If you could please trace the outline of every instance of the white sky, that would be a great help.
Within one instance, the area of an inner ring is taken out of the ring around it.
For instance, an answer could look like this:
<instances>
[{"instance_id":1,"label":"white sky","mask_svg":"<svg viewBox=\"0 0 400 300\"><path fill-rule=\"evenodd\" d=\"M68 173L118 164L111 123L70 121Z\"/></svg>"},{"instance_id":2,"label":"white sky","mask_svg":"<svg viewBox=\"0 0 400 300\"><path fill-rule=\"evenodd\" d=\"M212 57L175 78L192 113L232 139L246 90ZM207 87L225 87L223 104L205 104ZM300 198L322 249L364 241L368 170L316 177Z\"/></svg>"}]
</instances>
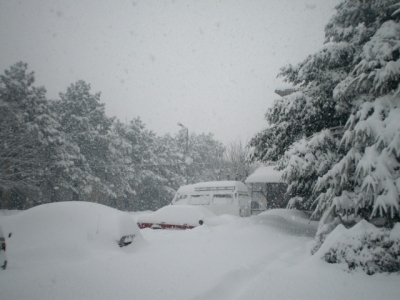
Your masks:
<instances>
[{"instance_id":1,"label":"white sky","mask_svg":"<svg viewBox=\"0 0 400 300\"><path fill-rule=\"evenodd\" d=\"M216 138L226 143L240 138L244 141L267 126L264 116L267 109L278 96L273 91L282 83L276 76L280 68L288 63L297 63L323 45L324 36L323 28L334 12L333 8L340 0L178 0L117 1L105 0L50 0L22 1L0 0L0 69L1 73L12 64L21 60L28 63L30 69L36 72L36 85L45 85L49 98L57 98L59 92L64 92L70 84L82 79L91 84L93 93L102 91L101 101L106 103L106 111L109 116L117 116L122 122L140 116L148 128L159 134L179 132L178 121L188 127L190 132L213 132Z\"/></svg>"}]
</instances>

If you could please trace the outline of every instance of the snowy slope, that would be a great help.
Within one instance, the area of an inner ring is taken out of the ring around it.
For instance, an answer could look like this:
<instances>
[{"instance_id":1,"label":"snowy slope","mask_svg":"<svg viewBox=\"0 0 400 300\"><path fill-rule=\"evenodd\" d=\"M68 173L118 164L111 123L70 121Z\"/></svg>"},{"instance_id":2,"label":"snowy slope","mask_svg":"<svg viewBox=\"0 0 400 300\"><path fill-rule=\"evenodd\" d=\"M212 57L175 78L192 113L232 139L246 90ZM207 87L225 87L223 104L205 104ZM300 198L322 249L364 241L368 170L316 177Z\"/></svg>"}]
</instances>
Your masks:
<instances>
[{"instance_id":1,"label":"snowy slope","mask_svg":"<svg viewBox=\"0 0 400 300\"><path fill-rule=\"evenodd\" d=\"M103 238L93 239L93 232L97 232L98 210L92 214L89 209L84 210L72 203L62 203L62 206L39 207L20 213L0 216L0 224L6 232L13 230L13 236L8 240L9 246L8 256L9 268L0 274L0 299L295 299L398 299L398 286L400 279L398 275L377 275L369 276L362 272L346 273L338 265L329 265L318 258L309 256L315 223L308 224L308 220L296 211L274 210L249 218L234 218L218 226L203 225L192 230L140 230L145 241L138 239L130 246L119 248L108 240L120 229L112 220L128 217L134 220L144 213L123 213L101 206L102 218L109 219L110 228L98 227L105 231ZM64 221L77 214L84 218L76 217L67 226Z\"/></svg>"}]
</instances>

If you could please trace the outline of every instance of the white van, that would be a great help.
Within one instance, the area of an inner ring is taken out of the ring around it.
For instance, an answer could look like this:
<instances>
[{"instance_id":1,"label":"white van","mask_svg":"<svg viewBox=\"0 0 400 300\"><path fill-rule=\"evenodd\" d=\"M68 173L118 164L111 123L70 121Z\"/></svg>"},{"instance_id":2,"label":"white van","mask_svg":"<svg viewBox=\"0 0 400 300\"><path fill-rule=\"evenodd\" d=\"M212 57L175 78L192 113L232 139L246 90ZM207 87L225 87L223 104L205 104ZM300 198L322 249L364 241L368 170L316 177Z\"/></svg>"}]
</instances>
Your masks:
<instances>
[{"instance_id":1,"label":"white van","mask_svg":"<svg viewBox=\"0 0 400 300\"><path fill-rule=\"evenodd\" d=\"M247 188L244 183L237 181L218 181L214 182L204 182L180 187L170 205L200 205L207 208L215 214L217 215L230 214L238 216L247 217L251 215L251 199Z\"/></svg>"}]
</instances>

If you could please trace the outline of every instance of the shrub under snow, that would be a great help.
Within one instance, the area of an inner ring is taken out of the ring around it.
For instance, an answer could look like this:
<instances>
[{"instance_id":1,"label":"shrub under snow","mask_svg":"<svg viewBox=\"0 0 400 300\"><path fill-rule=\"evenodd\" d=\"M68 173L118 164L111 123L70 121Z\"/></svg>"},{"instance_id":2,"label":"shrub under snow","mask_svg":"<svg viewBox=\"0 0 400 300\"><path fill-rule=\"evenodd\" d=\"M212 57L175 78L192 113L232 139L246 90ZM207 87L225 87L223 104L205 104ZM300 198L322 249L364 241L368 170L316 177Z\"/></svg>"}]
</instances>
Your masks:
<instances>
[{"instance_id":1,"label":"shrub under snow","mask_svg":"<svg viewBox=\"0 0 400 300\"><path fill-rule=\"evenodd\" d=\"M314 245L311 251L312 254L315 254L320 248L329 234L340 224L343 224L342 219L339 215L331 222L324 223L322 219L321 218L320 224L318 230L316 234Z\"/></svg>"},{"instance_id":2,"label":"shrub under snow","mask_svg":"<svg viewBox=\"0 0 400 300\"><path fill-rule=\"evenodd\" d=\"M344 264L349 271L357 269L361 269L369 275L382 272L400 272L400 223L397 223L392 230L384 228L378 228L364 220L362 220L350 229L346 229L342 224L338 225L326 238L319 250L315 254L329 263L339 263Z\"/></svg>"}]
</instances>

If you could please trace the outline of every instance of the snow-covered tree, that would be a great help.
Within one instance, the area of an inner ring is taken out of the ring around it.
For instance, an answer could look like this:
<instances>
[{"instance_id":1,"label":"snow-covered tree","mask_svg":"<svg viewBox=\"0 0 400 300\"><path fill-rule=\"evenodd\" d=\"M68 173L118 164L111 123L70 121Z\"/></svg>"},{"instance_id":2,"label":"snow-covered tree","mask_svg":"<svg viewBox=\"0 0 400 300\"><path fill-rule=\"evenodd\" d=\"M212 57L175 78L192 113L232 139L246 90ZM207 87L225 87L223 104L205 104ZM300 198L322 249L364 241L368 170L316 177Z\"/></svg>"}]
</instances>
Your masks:
<instances>
[{"instance_id":1,"label":"snow-covered tree","mask_svg":"<svg viewBox=\"0 0 400 300\"><path fill-rule=\"evenodd\" d=\"M20 62L10 67L12 68L5 70L5 74L0 76L0 186L3 191L26 186L31 188L36 187L39 181L39 174L36 170L38 156L41 151L41 147L35 147L37 139L35 135L32 131L33 128L27 124L27 117L24 110L29 106L29 99L38 98L43 98L43 89L33 89L34 76L33 72L27 74L27 64Z\"/></svg>"},{"instance_id":2,"label":"snow-covered tree","mask_svg":"<svg viewBox=\"0 0 400 300\"><path fill-rule=\"evenodd\" d=\"M118 134L130 145L129 155L130 163L128 164L134 171L134 175L130 182L134 194L131 206L135 210L155 210L169 203L171 200L175 191L183 182L183 176L180 175L181 171L180 160L177 154L177 145L175 140L168 135L161 137L157 137L153 132L146 129L144 124L139 118L135 118L127 125L117 122Z\"/></svg>"},{"instance_id":3,"label":"snow-covered tree","mask_svg":"<svg viewBox=\"0 0 400 300\"><path fill-rule=\"evenodd\" d=\"M224 155L224 163L226 166L223 172L229 175L232 180L246 181L244 180L258 168L258 164L250 160L250 155L251 151L250 148L243 144L241 140L238 140L233 142L229 143L225 150Z\"/></svg>"},{"instance_id":4,"label":"snow-covered tree","mask_svg":"<svg viewBox=\"0 0 400 300\"><path fill-rule=\"evenodd\" d=\"M292 198L292 205L296 200L311 201L316 198L323 189L322 185L314 189L318 176L322 176L328 170L346 154L346 150L342 148L335 150L335 144L339 144L344 126L349 118L356 113L360 103L371 100L371 94L364 92L357 91L353 80L355 69L360 70L365 52L365 45L376 33L380 26L392 18L395 1L368 1L348 0L337 6L337 11L325 28L326 40L324 46L317 52L309 56L302 62L295 66L290 65L282 69L280 75L288 82L297 87L298 91L294 93L276 101L266 115L267 120L272 126L255 136L250 144L255 147L254 159L265 161L270 160L274 161L279 160L279 168L284 170L284 179L289 187L287 195ZM328 139L324 132L328 129L332 132L332 137ZM325 209L321 201L318 211ZM319 155L312 155L317 148ZM340 93L344 89L347 93Z\"/></svg>"},{"instance_id":5,"label":"snow-covered tree","mask_svg":"<svg viewBox=\"0 0 400 300\"><path fill-rule=\"evenodd\" d=\"M121 209L157 209L169 203L177 189L184 184L188 169L191 182L213 180L222 173L224 146L213 138L212 134L192 134L189 143L189 152L182 146L182 134L159 136L148 130L139 118L133 120L128 124L124 124L114 118L108 118L105 114L104 105L100 101L100 93L91 94L90 85L82 80L70 85L65 93L60 93L60 100L48 100L45 96L45 89L33 86L34 78L33 73L27 73L27 64L17 63L8 70L0 78L0 205L10 208L22 208L45 202L73 200L82 200L98 202Z\"/></svg>"},{"instance_id":6,"label":"snow-covered tree","mask_svg":"<svg viewBox=\"0 0 400 300\"><path fill-rule=\"evenodd\" d=\"M117 120L113 120L113 123L110 129L105 136L103 150L96 154L102 156L103 165L96 166L97 168L101 168L103 172L96 172L102 181L107 183L115 194L114 196L108 198L107 204L113 207L123 210L132 210L133 206L132 199L134 198L135 192L132 188L132 180L134 180L136 173L136 167L133 163L132 158L133 147L125 137L121 133L121 127L124 125Z\"/></svg>"},{"instance_id":7,"label":"snow-covered tree","mask_svg":"<svg viewBox=\"0 0 400 300\"><path fill-rule=\"evenodd\" d=\"M341 80L345 78L354 63L355 47L349 42L327 42L321 49L296 66L290 65L281 69L279 76L283 77L285 81L297 86L298 91L275 101L265 114L266 119L271 126L256 135L250 142L250 146L254 147L253 159L264 161L278 161L294 142L304 137L308 137L324 129L344 125L349 113L345 111L338 112L335 108L336 103L332 96L332 90Z\"/></svg>"},{"instance_id":8,"label":"snow-covered tree","mask_svg":"<svg viewBox=\"0 0 400 300\"><path fill-rule=\"evenodd\" d=\"M222 173L221 171L227 166L223 160L224 147L219 141L215 140L212 134L198 134L191 133L188 144L186 144L186 131L181 131L175 137L168 134L161 136L156 136L153 132L146 130L144 124L138 119L133 119L129 125L124 136L133 145L132 158L135 169L135 177L133 181L133 187L136 192L134 203L135 210L144 210L148 209L155 210L170 203L176 190L182 185L186 184L187 175L189 184L196 182L218 180Z\"/></svg>"},{"instance_id":9,"label":"snow-covered tree","mask_svg":"<svg viewBox=\"0 0 400 300\"><path fill-rule=\"evenodd\" d=\"M285 198L290 199L288 207L305 210L310 210L314 199L313 194L313 190L317 181L318 177L323 176L331 168L332 164L338 160L337 145L337 140L329 129L327 129L313 135L309 138L302 138L291 146L278 163L278 168L283 169L282 180L288 184Z\"/></svg>"},{"instance_id":10,"label":"snow-covered tree","mask_svg":"<svg viewBox=\"0 0 400 300\"><path fill-rule=\"evenodd\" d=\"M106 197L114 201L125 192L118 188L127 188L126 185L121 186L117 186L113 183L120 172L121 166L115 164L115 159L119 160L116 151L118 151L113 144L112 138L111 127L113 120L105 115L105 111L104 104L100 102L100 93L90 94L90 85L81 80L73 84L71 84L66 93L60 93L61 100L58 102L60 122L63 130L74 143L79 147L80 153L84 156L85 160L81 165L84 176L74 182L74 194L73 199L77 200L90 194L94 188Z\"/></svg>"},{"instance_id":11,"label":"snow-covered tree","mask_svg":"<svg viewBox=\"0 0 400 300\"><path fill-rule=\"evenodd\" d=\"M59 123L57 116L52 108L52 103L46 99L44 87L33 87L34 77L33 72L27 74L27 64L20 62L14 65L1 76L0 82L1 122L0 138L1 150L0 185L3 190L3 196L10 192L20 201L19 208L28 205L33 205L46 199L45 194L50 193L49 200L51 202L54 189L60 185L67 186L77 172L73 162L78 160L80 156L76 147L68 143ZM33 198L34 190L40 194Z\"/></svg>"},{"instance_id":12,"label":"snow-covered tree","mask_svg":"<svg viewBox=\"0 0 400 300\"><path fill-rule=\"evenodd\" d=\"M308 137L321 130L344 125L350 113L348 109L337 110L337 101L333 96L332 92L338 84L342 82L358 63L363 46L375 32L380 24L390 17L389 6L395 1L373 1L361 2L357 0L348 0L337 6L337 11L325 28L325 42L321 49L310 55L303 61L297 65L289 65L281 69L279 76L292 85L297 87L298 91L275 101L266 114L266 119L271 126L258 134L251 140L251 145L255 147L254 157L259 160L277 161L293 143L303 137Z\"/></svg>"},{"instance_id":13,"label":"snow-covered tree","mask_svg":"<svg viewBox=\"0 0 400 300\"><path fill-rule=\"evenodd\" d=\"M258 134L250 141L250 146L254 147L253 160L268 161L278 161L278 169L286 169L282 179L286 182L289 188L286 196L291 199L290 203L294 207L294 201L300 201L303 208L309 207L304 205L313 199L312 190L319 175L328 168L327 161L334 164L336 156L330 156L334 153L332 146L338 142L335 138L336 134L344 124L349 114L347 110L336 111L336 103L332 96L332 90L348 73L355 59L356 47L349 42L340 41L340 42L328 42L318 51L296 66L289 65L281 70L280 76L286 81L298 87L298 91L275 101L266 114L266 118L271 126ZM331 128L335 134L328 138L324 135L310 138L315 134ZM311 154L316 149L318 149L318 155ZM317 169L324 164L323 169ZM292 154L298 156L291 158ZM311 153L305 156L311 149Z\"/></svg>"},{"instance_id":14,"label":"snow-covered tree","mask_svg":"<svg viewBox=\"0 0 400 300\"><path fill-rule=\"evenodd\" d=\"M212 133L206 134L205 133L199 134L191 133L189 141L189 150L186 156L182 154L182 158L186 159L185 167L188 167L189 183L193 183L223 179L223 169L225 168L224 161L224 157L225 147L221 142L215 139ZM177 138L182 152L185 151L185 140L181 131Z\"/></svg>"},{"instance_id":15,"label":"snow-covered tree","mask_svg":"<svg viewBox=\"0 0 400 300\"><path fill-rule=\"evenodd\" d=\"M346 124L345 131L340 146L347 152L344 156L334 167L318 180L315 192L320 193L318 199L317 213L325 211L354 212L367 219L378 215L387 218L387 226L392 226L394 220L399 220L400 204L399 196L400 190L400 84L400 26L399 22L400 4L389 7L392 13L391 19L383 22L375 33L364 46L358 63L353 70L334 90L334 96L338 103L338 109L342 109L352 105L352 113Z\"/></svg>"}]
</instances>

